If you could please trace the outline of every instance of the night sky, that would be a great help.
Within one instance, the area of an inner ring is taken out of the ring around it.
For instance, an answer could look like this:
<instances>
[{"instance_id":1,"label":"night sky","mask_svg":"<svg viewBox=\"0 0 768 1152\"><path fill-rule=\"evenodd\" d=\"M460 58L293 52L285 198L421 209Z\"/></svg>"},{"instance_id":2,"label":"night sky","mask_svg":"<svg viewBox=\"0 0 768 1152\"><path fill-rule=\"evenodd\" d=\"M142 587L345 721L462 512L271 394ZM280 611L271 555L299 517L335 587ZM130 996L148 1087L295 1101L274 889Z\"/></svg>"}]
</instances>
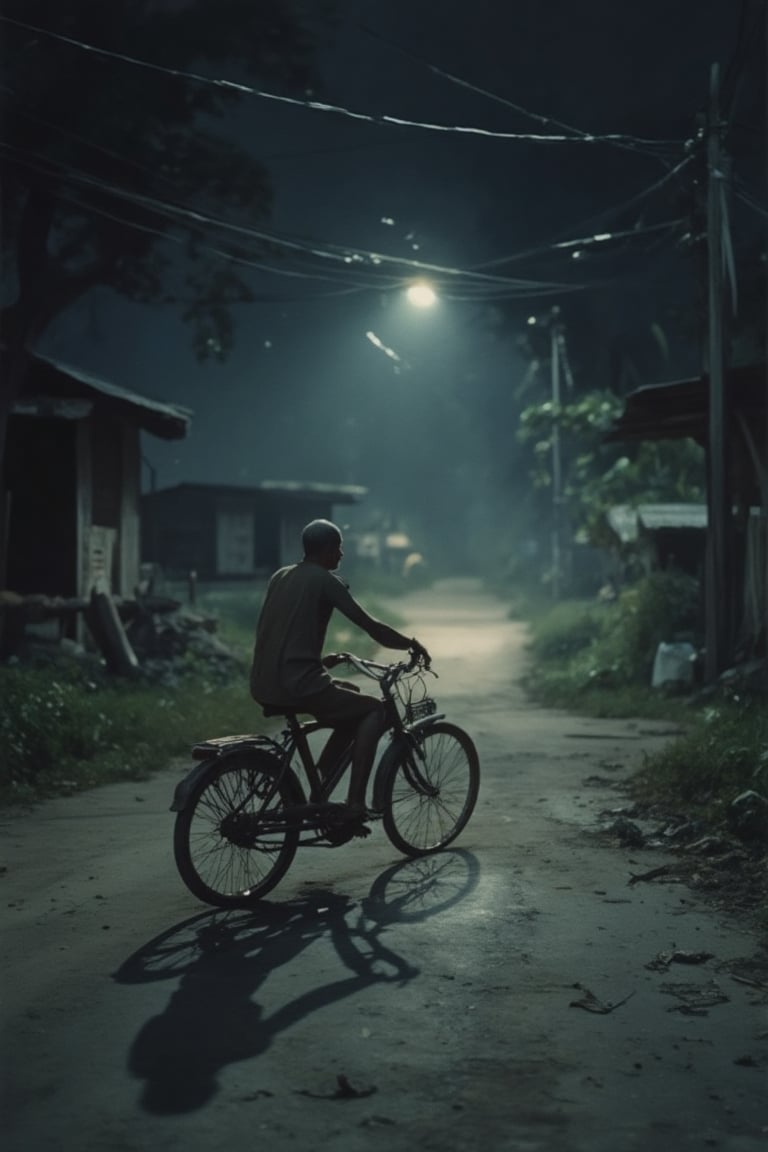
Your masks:
<instances>
[{"instance_id":1,"label":"night sky","mask_svg":"<svg viewBox=\"0 0 768 1152\"><path fill-rule=\"evenodd\" d=\"M409 280L408 268L390 268L387 286L370 290L354 267L325 279L254 273L251 284L263 300L237 309L235 352L225 364L197 364L185 329L174 311L143 308L97 294L56 323L43 349L146 394L187 405L196 413L188 440L172 445L148 438L144 447L161 487L187 480L248 484L267 478L361 483L372 489L368 504L425 533L431 520L446 526L445 499L462 491L473 522L491 524L511 495L504 488L505 445L514 437L515 398L527 366L515 340L530 316L560 305L579 389L606 385L617 350L635 354L649 382L699 370L700 350L690 335L670 329L670 357L654 359L647 333L663 311L694 291L693 261L670 236L652 234L601 254L546 253L502 267L505 275L588 287L506 301L497 289L447 292L434 310L419 312L405 303L396 279ZM706 103L712 61L727 69L737 41L741 5L734 0L646 0L641 4L562 0L478 0L453 6L431 0L353 0L340 4L338 24L318 31L319 100L378 116L523 133L558 131L431 71L429 64L541 116L551 117L587 132L679 141L689 138ZM665 191L618 215L614 210L662 178L683 155L681 148L629 150L598 144L520 142L362 122L247 96L226 129L267 163L276 189L270 227L280 233L467 270L528 249L615 229L639 228L683 214L682 186L670 180ZM737 109L738 169L756 195L765 196L760 78L764 53L752 46ZM365 337L370 331L401 358L395 362Z\"/></svg>"}]
</instances>

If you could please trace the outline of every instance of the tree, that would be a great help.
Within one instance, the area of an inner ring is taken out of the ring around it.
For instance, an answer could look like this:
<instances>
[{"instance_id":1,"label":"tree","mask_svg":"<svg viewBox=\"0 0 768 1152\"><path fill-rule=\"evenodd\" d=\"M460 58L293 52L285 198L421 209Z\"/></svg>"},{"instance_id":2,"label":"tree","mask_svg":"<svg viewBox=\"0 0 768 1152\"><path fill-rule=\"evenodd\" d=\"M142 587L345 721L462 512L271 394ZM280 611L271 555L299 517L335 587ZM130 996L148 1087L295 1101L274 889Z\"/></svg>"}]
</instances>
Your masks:
<instances>
[{"instance_id":1,"label":"tree","mask_svg":"<svg viewBox=\"0 0 768 1152\"><path fill-rule=\"evenodd\" d=\"M15 257L18 294L3 316L6 342L21 323L29 339L38 336L55 316L95 286L106 286L133 300L173 301L184 284L198 354L226 355L233 334L225 310L230 302L248 298L248 287L236 268L208 259L198 245L199 227L133 196L235 218L241 224L258 223L269 213L271 192L265 166L223 131L221 121L244 97L233 88L190 81L171 72L189 70L231 80L256 79L282 91L303 92L311 81L313 60L304 0L109 0L61 0L53 7L45 0L6 0L2 15L120 55L159 65L165 72L85 50L72 43L5 22L0 47L3 93L3 248ZM172 228L188 242L181 251L183 272L159 242Z\"/></svg>"},{"instance_id":2,"label":"tree","mask_svg":"<svg viewBox=\"0 0 768 1152\"><path fill-rule=\"evenodd\" d=\"M175 74L183 71L231 81L257 81L283 93L305 93L313 78L312 26L321 6L306 0L56 0L4 0L0 47L2 114L2 203L3 307L0 313L4 383L0 405L0 477L8 416L22 387L29 350L55 318L96 288L107 288L129 300L180 305L199 357L226 357L233 340L231 306L253 297L236 259L244 250L219 237L213 242L205 224L178 209L227 219L248 227L262 222L271 208L269 173L258 157L238 144L227 120L244 96L233 86L207 84ZM232 263L212 252L224 247L235 259ZM260 248L249 239L246 253L252 260Z\"/></svg>"}]
</instances>

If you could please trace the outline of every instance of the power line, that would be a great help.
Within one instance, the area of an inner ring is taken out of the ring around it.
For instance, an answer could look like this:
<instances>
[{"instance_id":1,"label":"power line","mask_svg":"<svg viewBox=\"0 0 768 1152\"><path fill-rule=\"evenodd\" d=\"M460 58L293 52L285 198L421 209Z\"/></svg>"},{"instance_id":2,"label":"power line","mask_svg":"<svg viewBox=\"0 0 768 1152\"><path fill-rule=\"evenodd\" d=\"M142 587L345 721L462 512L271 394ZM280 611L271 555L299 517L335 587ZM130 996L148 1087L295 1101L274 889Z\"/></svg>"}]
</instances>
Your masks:
<instances>
[{"instance_id":1,"label":"power line","mask_svg":"<svg viewBox=\"0 0 768 1152\"><path fill-rule=\"evenodd\" d=\"M368 251L350 246L343 247L326 242L324 247L307 240L290 237L240 224L207 214L201 211L116 186L62 163L18 148L0 140L0 146L8 152L30 156L48 168L40 169L49 177L53 175L131 203L146 210L176 221L181 220L194 226L205 226L270 243L274 246L355 268L385 265L405 268L412 272L436 274L458 280L464 279L489 284L497 284L524 292L531 290L569 290L570 286L566 284L517 279Z\"/></svg>"},{"instance_id":2,"label":"power line","mask_svg":"<svg viewBox=\"0 0 768 1152\"><path fill-rule=\"evenodd\" d=\"M748 193L739 190L735 190L735 196L755 212L767 219L768 219L768 209Z\"/></svg>"},{"instance_id":3,"label":"power line","mask_svg":"<svg viewBox=\"0 0 768 1152\"><path fill-rule=\"evenodd\" d=\"M159 64L102 47L6 16L0 15L0 21L60 41L78 49L145 69L238 93L288 105L340 116L361 122L417 129L433 132L469 135L495 139L523 141L541 143L615 143L623 138L616 135L590 134L573 130L566 134L541 134L508 132L467 125L450 125L408 119L387 114L374 115L360 112L342 106L311 100L305 100L269 92L245 84ZM671 141L648 141L649 144L682 143Z\"/></svg>"},{"instance_id":4,"label":"power line","mask_svg":"<svg viewBox=\"0 0 768 1152\"><path fill-rule=\"evenodd\" d=\"M545 126L554 125L569 134L567 139L580 140L591 143L598 141L636 150L636 146L671 146L680 147L684 141L671 140L646 139L627 134L593 134L559 120L557 118L534 112L510 100L462 78L436 65L407 48L388 39L369 27L361 25L362 31L422 65L434 74L464 89L500 104L516 112Z\"/></svg>"}]
</instances>

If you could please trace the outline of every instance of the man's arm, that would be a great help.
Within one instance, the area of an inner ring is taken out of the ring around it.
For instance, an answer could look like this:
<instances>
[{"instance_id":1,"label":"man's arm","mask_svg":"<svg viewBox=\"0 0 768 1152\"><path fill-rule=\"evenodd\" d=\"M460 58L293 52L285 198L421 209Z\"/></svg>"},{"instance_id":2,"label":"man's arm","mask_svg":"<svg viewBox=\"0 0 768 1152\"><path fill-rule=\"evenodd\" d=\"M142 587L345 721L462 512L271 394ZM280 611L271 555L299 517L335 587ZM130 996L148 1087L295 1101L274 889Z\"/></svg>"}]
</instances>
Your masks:
<instances>
[{"instance_id":1,"label":"man's arm","mask_svg":"<svg viewBox=\"0 0 768 1152\"><path fill-rule=\"evenodd\" d=\"M334 578L338 590L334 599L334 605L353 623L362 629L378 644L383 647L402 651L413 650L428 659L428 652L414 639L407 636L367 613L340 581Z\"/></svg>"}]
</instances>

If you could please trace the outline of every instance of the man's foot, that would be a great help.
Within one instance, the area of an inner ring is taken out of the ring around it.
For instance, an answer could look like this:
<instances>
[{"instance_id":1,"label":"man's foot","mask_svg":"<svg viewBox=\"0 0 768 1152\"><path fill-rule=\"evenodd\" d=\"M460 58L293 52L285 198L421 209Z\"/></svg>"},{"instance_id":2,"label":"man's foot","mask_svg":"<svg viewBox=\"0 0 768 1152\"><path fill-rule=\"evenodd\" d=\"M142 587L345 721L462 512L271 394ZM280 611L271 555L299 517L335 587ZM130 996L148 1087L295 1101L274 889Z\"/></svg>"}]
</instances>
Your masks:
<instances>
[{"instance_id":1,"label":"man's foot","mask_svg":"<svg viewBox=\"0 0 768 1152\"><path fill-rule=\"evenodd\" d=\"M363 823L381 818L381 813L368 807L363 803L348 803L344 807L344 820L353 823Z\"/></svg>"}]
</instances>

